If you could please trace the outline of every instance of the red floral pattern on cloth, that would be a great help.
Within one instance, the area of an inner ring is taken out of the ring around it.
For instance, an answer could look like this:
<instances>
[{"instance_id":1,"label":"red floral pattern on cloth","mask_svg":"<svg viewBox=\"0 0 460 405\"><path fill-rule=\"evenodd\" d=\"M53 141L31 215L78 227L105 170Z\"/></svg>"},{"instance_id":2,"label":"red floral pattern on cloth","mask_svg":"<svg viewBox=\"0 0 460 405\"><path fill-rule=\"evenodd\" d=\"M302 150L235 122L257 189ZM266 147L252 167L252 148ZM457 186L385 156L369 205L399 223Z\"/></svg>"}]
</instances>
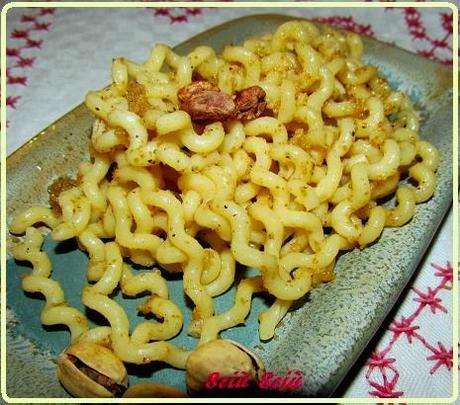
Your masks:
<instances>
[{"instance_id":1,"label":"red floral pattern on cloth","mask_svg":"<svg viewBox=\"0 0 460 405\"><path fill-rule=\"evenodd\" d=\"M7 108L17 109L22 96L21 86L27 86L28 72L34 65L36 61L38 52L42 48L44 34L50 30L52 23L56 8L46 7L48 8L40 8L30 9L20 17L20 26L11 32L6 50L7 64L6 74L8 87L6 101ZM9 123L7 119L7 128Z\"/></svg>"},{"instance_id":2,"label":"red floral pattern on cloth","mask_svg":"<svg viewBox=\"0 0 460 405\"><path fill-rule=\"evenodd\" d=\"M453 15L452 11L447 12L441 11L436 14L438 18L442 29L436 38L433 34L428 33L427 27L420 10L413 7L406 7L402 8L394 7L390 7L385 10L388 11L402 13L406 27L408 33L412 39L417 50L416 53L421 56L449 65L453 64L452 46L453 32ZM396 2L396 0L379 0L386 1ZM369 2L374 0L365 0Z\"/></svg>"},{"instance_id":3,"label":"red floral pattern on cloth","mask_svg":"<svg viewBox=\"0 0 460 405\"><path fill-rule=\"evenodd\" d=\"M428 34L419 9L407 7L404 10L404 17L409 33L414 41L420 41L424 44L422 49L417 50L417 54L442 63L451 65L453 63L452 52L452 48L449 44L448 40L452 38L453 32L453 17L452 13L441 12L438 14L444 34L441 38L434 38Z\"/></svg>"},{"instance_id":4,"label":"red floral pattern on cloth","mask_svg":"<svg viewBox=\"0 0 460 405\"><path fill-rule=\"evenodd\" d=\"M453 278L453 267L449 261L444 265L434 263L430 264L435 271L434 275L439 278L439 283L435 288L427 287L426 292L416 288L411 288L416 296L411 299L419 304L413 313L408 316L401 316L399 320L394 319L388 328L392 335L388 344L381 350L372 353L366 364L367 369L365 377L370 387L369 394L375 397L383 398L400 397L404 395L404 391L398 389L397 385L400 375L395 358L389 357L395 344L401 336L405 337L410 345L417 339L432 354L425 356L426 360L435 362L429 373L434 374L440 367L445 366L449 371L453 367L453 348L448 348L441 342L437 342L437 347L431 344L419 333L420 327L415 322L423 310L428 310L432 315L436 315L439 311L447 313L448 309L441 304L442 300L437 294L442 290L451 290ZM384 382L378 382L376 376Z\"/></svg>"},{"instance_id":5,"label":"red floral pattern on cloth","mask_svg":"<svg viewBox=\"0 0 460 405\"><path fill-rule=\"evenodd\" d=\"M170 24L185 23L189 22L190 18L203 15L203 12L207 9L203 7L146 7L146 11L150 13L155 17L167 20ZM200 2L203 0L190 0L196 2ZM148 0L140 0L143 1L150 1ZM166 0L159 0L164 1Z\"/></svg>"},{"instance_id":6,"label":"red floral pattern on cloth","mask_svg":"<svg viewBox=\"0 0 460 405\"><path fill-rule=\"evenodd\" d=\"M160 8L162 7L154 9L150 8L146 9L156 17L164 17L168 19L171 24L188 22L190 17L201 15L204 11L200 8L194 8L190 7L186 8L173 8L175 9L167 8Z\"/></svg>"},{"instance_id":7,"label":"red floral pattern on cloth","mask_svg":"<svg viewBox=\"0 0 460 405\"><path fill-rule=\"evenodd\" d=\"M449 65L453 65L452 48L449 42L453 37L453 17L452 13L442 12L438 14L441 24L440 24L444 32L442 37L435 38L428 34L420 12L417 8L405 7L405 9L391 8L386 9L394 11L398 10L403 12L406 25L408 32L412 39L416 44L417 49L416 53L421 56ZM313 18L316 21L326 23L333 26L360 34L375 37L371 24L361 24L355 21L352 16L338 16L322 17Z\"/></svg>"},{"instance_id":8,"label":"red floral pattern on cloth","mask_svg":"<svg viewBox=\"0 0 460 405\"><path fill-rule=\"evenodd\" d=\"M442 38L435 38L427 33L427 29L422 17L421 13L417 8L409 7L400 8L396 7L392 8L388 8L384 11L395 11L402 12L408 33L416 44L417 49L416 53L424 57L449 65L453 63L451 42L453 37L453 16L452 12L439 12L438 15L443 32ZM348 15L334 15L325 17L314 17L313 20L366 36L376 37L371 24L363 24L355 20L354 16ZM155 17L165 18L169 20L170 24L183 23L189 22L189 18L194 16L201 15L205 9L201 8L161 7L156 8L147 8L148 12L152 13ZM398 0L382 0L396 3Z\"/></svg>"},{"instance_id":9,"label":"red floral pattern on cloth","mask_svg":"<svg viewBox=\"0 0 460 405\"><path fill-rule=\"evenodd\" d=\"M374 33L370 24L361 24L355 21L352 16L332 16L330 17L319 17L313 18L313 20L321 23L325 23L335 27L354 32L361 35L365 35L370 37L374 37Z\"/></svg>"}]
</instances>

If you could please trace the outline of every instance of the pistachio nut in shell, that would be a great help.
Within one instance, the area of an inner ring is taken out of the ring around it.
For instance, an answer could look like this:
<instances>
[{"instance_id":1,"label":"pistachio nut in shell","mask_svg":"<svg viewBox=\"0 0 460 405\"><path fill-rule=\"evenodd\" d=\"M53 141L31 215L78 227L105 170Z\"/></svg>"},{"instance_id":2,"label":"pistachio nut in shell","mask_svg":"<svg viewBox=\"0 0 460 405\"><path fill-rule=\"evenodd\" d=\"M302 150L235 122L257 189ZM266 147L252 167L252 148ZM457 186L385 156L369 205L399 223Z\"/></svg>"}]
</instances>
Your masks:
<instances>
[{"instance_id":1,"label":"pistachio nut in shell","mask_svg":"<svg viewBox=\"0 0 460 405\"><path fill-rule=\"evenodd\" d=\"M222 339L217 339L199 346L189 355L186 365L186 381L189 392L193 393L203 391L210 374L218 372L221 377L231 377L235 376L235 372L242 372L246 373L250 382L254 382L258 380L264 372L265 369L262 360L242 345L234 341Z\"/></svg>"},{"instance_id":2,"label":"pistachio nut in shell","mask_svg":"<svg viewBox=\"0 0 460 405\"><path fill-rule=\"evenodd\" d=\"M140 383L142 384L137 384L127 389L123 395L123 398L174 398L187 397L186 393L183 392L171 386L166 385L162 384L152 383Z\"/></svg>"},{"instance_id":3,"label":"pistachio nut in shell","mask_svg":"<svg viewBox=\"0 0 460 405\"><path fill-rule=\"evenodd\" d=\"M122 361L110 350L105 347L93 343L85 342L76 342L67 348L59 357L57 363L57 375L59 380L69 393L76 397L112 397L119 396L127 389L127 371Z\"/></svg>"}]
</instances>

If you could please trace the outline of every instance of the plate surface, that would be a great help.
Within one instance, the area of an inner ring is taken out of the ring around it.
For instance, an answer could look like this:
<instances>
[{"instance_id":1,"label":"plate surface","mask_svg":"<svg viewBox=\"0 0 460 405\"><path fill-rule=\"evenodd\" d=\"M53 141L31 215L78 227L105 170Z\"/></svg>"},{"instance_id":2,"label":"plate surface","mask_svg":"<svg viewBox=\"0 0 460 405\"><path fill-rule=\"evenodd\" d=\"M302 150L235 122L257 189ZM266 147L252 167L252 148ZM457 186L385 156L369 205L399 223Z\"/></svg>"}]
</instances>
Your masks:
<instances>
[{"instance_id":1,"label":"plate surface","mask_svg":"<svg viewBox=\"0 0 460 405\"><path fill-rule=\"evenodd\" d=\"M257 314L271 303L266 297L255 297L246 327L237 327L223 333L223 337L240 341L251 348L265 360L268 369L284 376L290 370L299 369L304 377L303 386L295 393L302 396L330 396L382 322L415 270L452 200L452 71L448 68L389 45L365 38L365 61L377 65L393 86L409 93L422 112L421 137L434 143L442 153L441 165L437 173L437 189L431 201L417 206L413 220L402 228L386 229L378 242L361 251L357 249L342 255L336 265L337 280L313 290L306 301L286 316L271 342L260 343L257 332ZM20 288L20 275L30 271L29 267L10 259L7 263L7 394L11 397L68 397L55 377L55 366L52 360L69 343L69 333L64 329L44 329L39 320L44 301L27 295ZM8 223L16 211L33 204L47 202L47 185L60 175L73 175L80 160L86 157L93 117L82 104L51 125L7 159L7 219ZM175 52L186 53L200 45L210 45L218 52L227 44L268 33L290 18L276 15L257 15L238 19L214 28L175 47ZM72 242L57 245L47 236L44 247L53 262L53 279L60 281L70 303L81 309L81 289L85 282L87 256ZM139 368L129 367L130 383L155 380L184 388L184 372L155 365ZM197 341L186 334L191 312L184 298L181 280L170 280L171 295L184 312L184 329L172 342L191 348ZM143 320L134 309L143 299L124 299L123 304L133 325ZM216 300L216 312L223 312L233 304L233 289ZM15 242L8 235L8 249Z\"/></svg>"}]
</instances>

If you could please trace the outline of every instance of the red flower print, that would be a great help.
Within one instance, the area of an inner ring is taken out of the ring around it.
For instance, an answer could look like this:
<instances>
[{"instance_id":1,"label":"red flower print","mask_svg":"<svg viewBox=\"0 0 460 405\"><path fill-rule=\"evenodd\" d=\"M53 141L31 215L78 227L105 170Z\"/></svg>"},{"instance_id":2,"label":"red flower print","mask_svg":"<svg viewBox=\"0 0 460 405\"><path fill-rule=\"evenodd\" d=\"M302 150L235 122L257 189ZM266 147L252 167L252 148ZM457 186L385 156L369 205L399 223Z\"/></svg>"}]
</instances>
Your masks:
<instances>
[{"instance_id":1,"label":"red flower print","mask_svg":"<svg viewBox=\"0 0 460 405\"><path fill-rule=\"evenodd\" d=\"M186 8L186 13L193 16L202 14L202 10L199 8Z\"/></svg>"},{"instance_id":2,"label":"red flower print","mask_svg":"<svg viewBox=\"0 0 460 405\"><path fill-rule=\"evenodd\" d=\"M36 59L35 57L29 58L25 58L19 57L15 66L16 67L24 68L27 67L31 67L34 63Z\"/></svg>"},{"instance_id":3,"label":"red flower print","mask_svg":"<svg viewBox=\"0 0 460 405\"><path fill-rule=\"evenodd\" d=\"M21 18L21 22L35 22L36 20L36 16L28 15L23 15Z\"/></svg>"},{"instance_id":4,"label":"red flower print","mask_svg":"<svg viewBox=\"0 0 460 405\"><path fill-rule=\"evenodd\" d=\"M363 25L358 23L350 16L332 16L330 17L322 17L314 18L314 20L319 22L324 23L346 30L354 32L360 34L372 37L375 35L370 25Z\"/></svg>"},{"instance_id":5,"label":"red flower print","mask_svg":"<svg viewBox=\"0 0 460 405\"><path fill-rule=\"evenodd\" d=\"M51 26L51 23L40 23L36 22L33 29L36 30L40 31L44 30L48 31L50 26Z\"/></svg>"},{"instance_id":6,"label":"red flower print","mask_svg":"<svg viewBox=\"0 0 460 405\"><path fill-rule=\"evenodd\" d=\"M430 371L430 374L434 374L442 365L445 365L448 370L452 370L453 362L452 358L453 356L453 349L447 350L444 345L440 342L438 342L439 349L430 348L434 354L427 357L427 360L436 361L435 365L434 365Z\"/></svg>"},{"instance_id":7,"label":"red flower print","mask_svg":"<svg viewBox=\"0 0 460 405\"><path fill-rule=\"evenodd\" d=\"M400 321L394 320L388 328L389 330L393 332L395 338L397 338L402 334L406 335L407 339L408 339L409 343L412 343L412 338L417 335L416 330L418 330L420 326L411 326L412 320L413 319L402 316Z\"/></svg>"},{"instance_id":8,"label":"red flower print","mask_svg":"<svg viewBox=\"0 0 460 405\"><path fill-rule=\"evenodd\" d=\"M453 268L450 262L448 261L447 261L445 266L441 266L441 265L435 263L431 263L432 267L438 271L436 273L435 271L435 276L440 277L442 278L441 283L442 288L446 288L446 285L449 283L451 287L453 280Z\"/></svg>"},{"instance_id":9,"label":"red flower print","mask_svg":"<svg viewBox=\"0 0 460 405\"><path fill-rule=\"evenodd\" d=\"M16 103L19 101L20 97L21 96L7 96L6 101L6 105L14 109L16 108Z\"/></svg>"},{"instance_id":10,"label":"red flower print","mask_svg":"<svg viewBox=\"0 0 460 405\"><path fill-rule=\"evenodd\" d=\"M44 40L35 40L27 39L27 44L26 42L25 48L41 48L43 41Z\"/></svg>"},{"instance_id":11,"label":"red flower print","mask_svg":"<svg viewBox=\"0 0 460 405\"><path fill-rule=\"evenodd\" d=\"M40 15L44 16L45 15L53 15L56 11L56 9L54 8L42 8L40 12Z\"/></svg>"},{"instance_id":12,"label":"red flower print","mask_svg":"<svg viewBox=\"0 0 460 405\"><path fill-rule=\"evenodd\" d=\"M14 76L8 75L7 80L7 84L12 85L18 84L20 85L24 85L24 87L27 83L27 77L23 76Z\"/></svg>"},{"instance_id":13,"label":"red flower print","mask_svg":"<svg viewBox=\"0 0 460 405\"><path fill-rule=\"evenodd\" d=\"M443 29L448 33L452 34L453 32L453 14L451 13L440 13L442 24Z\"/></svg>"},{"instance_id":14,"label":"red flower print","mask_svg":"<svg viewBox=\"0 0 460 405\"><path fill-rule=\"evenodd\" d=\"M146 11L153 14L156 17L165 17L169 20L170 24L181 23L185 23L189 22L189 17L194 17L202 14L204 9L195 7L172 7L168 8L164 7L158 7L156 8L146 8Z\"/></svg>"},{"instance_id":15,"label":"red flower print","mask_svg":"<svg viewBox=\"0 0 460 405\"><path fill-rule=\"evenodd\" d=\"M418 50L417 53L417 55L424 57L429 58L431 59L433 56L433 51L431 50Z\"/></svg>"},{"instance_id":16,"label":"red flower print","mask_svg":"<svg viewBox=\"0 0 460 405\"><path fill-rule=\"evenodd\" d=\"M28 82L27 72L32 68L36 61L38 50L42 47L43 39L38 39L35 35L42 37L45 31L49 31L52 24L50 21L53 17L43 18L39 16L54 15L56 8L46 8L24 9L27 14L21 15L20 20L21 24L11 32L10 37L13 41L14 45L7 48L6 53L7 60L6 79L7 85L18 85L27 86ZM20 103L21 97L20 93L12 96L10 92L6 99L6 107L16 109ZM33 31L43 31L39 33L33 33ZM9 120L5 125L9 127Z\"/></svg>"},{"instance_id":17,"label":"red flower print","mask_svg":"<svg viewBox=\"0 0 460 405\"><path fill-rule=\"evenodd\" d=\"M24 39L28 38L29 32L29 30L14 30L11 34L11 38L16 39Z\"/></svg>"},{"instance_id":18,"label":"red flower print","mask_svg":"<svg viewBox=\"0 0 460 405\"><path fill-rule=\"evenodd\" d=\"M415 298L414 297L414 301L421 303L422 306L429 306L433 314L435 314L437 309L441 310L442 312L446 313L449 311L444 306L440 304L442 302L441 298L436 297L438 290L436 289L433 290L431 287L428 287L428 292L424 293L414 287L414 292L420 296Z\"/></svg>"},{"instance_id":19,"label":"red flower print","mask_svg":"<svg viewBox=\"0 0 460 405\"><path fill-rule=\"evenodd\" d=\"M177 23L186 22L188 21L187 16L183 15L178 15L180 16L170 16L170 19L171 23Z\"/></svg>"},{"instance_id":20,"label":"red flower print","mask_svg":"<svg viewBox=\"0 0 460 405\"><path fill-rule=\"evenodd\" d=\"M6 56L9 57L16 57L20 56L21 48L7 48L6 51Z\"/></svg>"},{"instance_id":21,"label":"red flower print","mask_svg":"<svg viewBox=\"0 0 460 405\"><path fill-rule=\"evenodd\" d=\"M168 16L169 14L169 10L166 8L156 8L154 12L154 15L157 16Z\"/></svg>"},{"instance_id":22,"label":"red flower print","mask_svg":"<svg viewBox=\"0 0 460 405\"><path fill-rule=\"evenodd\" d=\"M371 355L367 362L367 365L369 368L366 374L366 378L369 378L375 368L378 368L383 375L386 368L390 369L397 374L397 370L394 368L393 363L397 360L393 358L389 358L385 357L387 355L387 351L380 351L382 352L375 351Z\"/></svg>"},{"instance_id":23,"label":"red flower print","mask_svg":"<svg viewBox=\"0 0 460 405\"><path fill-rule=\"evenodd\" d=\"M395 374L390 380L383 374L383 384L379 384L370 380L369 383L376 391L369 391L369 394L376 397L385 398L396 398L401 396L405 393L402 391L395 391L395 387L399 379L399 375Z\"/></svg>"}]
</instances>

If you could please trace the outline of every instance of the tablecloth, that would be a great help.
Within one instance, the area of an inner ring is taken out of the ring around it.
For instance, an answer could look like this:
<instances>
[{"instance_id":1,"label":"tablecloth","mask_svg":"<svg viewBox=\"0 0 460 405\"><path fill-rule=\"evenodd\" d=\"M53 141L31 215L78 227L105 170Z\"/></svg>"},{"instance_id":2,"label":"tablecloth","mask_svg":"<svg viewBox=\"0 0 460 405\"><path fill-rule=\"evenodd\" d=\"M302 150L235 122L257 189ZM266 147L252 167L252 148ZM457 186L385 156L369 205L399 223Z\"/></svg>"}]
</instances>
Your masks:
<instances>
[{"instance_id":1,"label":"tablecloth","mask_svg":"<svg viewBox=\"0 0 460 405\"><path fill-rule=\"evenodd\" d=\"M7 153L10 153L50 123L80 103L88 90L101 87L108 82L111 59L115 55L123 55L135 60L144 61L152 44L159 41L174 45L208 28L243 15L271 12L307 17L392 43L423 56L450 65L453 59L452 45L453 33L452 11L447 8L412 8L406 7L373 9L359 8L296 8L286 7L281 9L233 8L202 8L192 6L185 8L167 8L97 9L48 7L10 10L7 17ZM452 249L453 215L451 211L446 218L417 272L389 317L356 365L351 371L338 392L345 397L450 397L452 390L453 345L452 330Z\"/></svg>"}]
</instances>

